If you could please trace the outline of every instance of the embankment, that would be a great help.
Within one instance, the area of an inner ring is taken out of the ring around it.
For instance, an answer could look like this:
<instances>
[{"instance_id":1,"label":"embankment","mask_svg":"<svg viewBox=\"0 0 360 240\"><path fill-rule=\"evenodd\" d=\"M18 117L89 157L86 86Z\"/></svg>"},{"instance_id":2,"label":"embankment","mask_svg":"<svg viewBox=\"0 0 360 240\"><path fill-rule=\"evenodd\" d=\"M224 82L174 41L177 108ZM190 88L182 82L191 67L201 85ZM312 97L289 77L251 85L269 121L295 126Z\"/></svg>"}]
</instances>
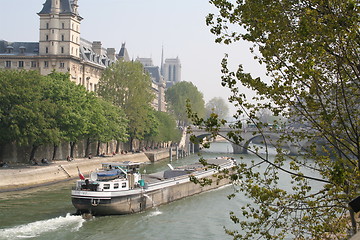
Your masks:
<instances>
[{"instance_id":1,"label":"embankment","mask_svg":"<svg viewBox=\"0 0 360 240\"><path fill-rule=\"evenodd\" d=\"M95 169L101 167L101 163L108 162L130 161L137 162L150 162L145 153L135 153L137 154L116 155L112 157L101 157L89 159L76 159L70 162L66 161L54 161L47 165L25 166L11 166L7 168L0 168L0 192L20 190L39 186L58 182L71 179L78 177L78 169L86 176Z\"/></svg>"}]
</instances>

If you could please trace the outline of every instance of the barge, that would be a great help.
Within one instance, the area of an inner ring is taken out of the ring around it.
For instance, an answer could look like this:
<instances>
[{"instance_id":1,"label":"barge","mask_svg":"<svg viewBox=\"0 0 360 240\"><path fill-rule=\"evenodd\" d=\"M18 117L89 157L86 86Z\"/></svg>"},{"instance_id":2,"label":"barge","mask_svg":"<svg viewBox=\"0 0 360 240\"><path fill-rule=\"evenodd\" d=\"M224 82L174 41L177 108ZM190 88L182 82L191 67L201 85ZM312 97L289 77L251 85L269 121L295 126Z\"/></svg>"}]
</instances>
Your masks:
<instances>
[{"instance_id":1,"label":"barge","mask_svg":"<svg viewBox=\"0 0 360 240\"><path fill-rule=\"evenodd\" d=\"M89 213L93 215L118 215L129 214L143 211L150 208L177 200L186 197L226 185L232 182L227 178L218 179L217 174L224 170L231 170L237 163L231 158L216 158L207 160L207 163L213 167L205 166L199 163L175 168L169 165L170 169L162 172L151 174L140 174L140 163L133 162L105 163L102 164L102 169L91 173L89 179L84 178L77 180L76 184L71 193L72 203L77 210L77 214L84 214ZM207 185L195 184L190 178L203 179L212 179L212 184Z\"/></svg>"}]
</instances>

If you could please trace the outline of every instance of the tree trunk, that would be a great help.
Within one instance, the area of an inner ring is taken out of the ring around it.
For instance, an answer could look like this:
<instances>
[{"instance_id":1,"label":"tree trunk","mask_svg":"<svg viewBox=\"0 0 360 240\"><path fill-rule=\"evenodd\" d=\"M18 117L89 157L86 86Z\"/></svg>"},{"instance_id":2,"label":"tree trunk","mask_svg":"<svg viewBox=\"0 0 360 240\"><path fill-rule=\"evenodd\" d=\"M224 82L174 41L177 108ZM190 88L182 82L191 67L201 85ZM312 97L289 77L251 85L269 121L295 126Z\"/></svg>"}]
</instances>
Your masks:
<instances>
[{"instance_id":1,"label":"tree trunk","mask_svg":"<svg viewBox=\"0 0 360 240\"><path fill-rule=\"evenodd\" d=\"M5 145L6 144L0 144L0 162L3 162L3 156Z\"/></svg>"},{"instance_id":2,"label":"tree trunk","mask_svg":"<svg viewBox=\"0 0 360 240\"><path fill-rule=\"evenodd\" d=\"M85 157L84 155L85 158L89 156L89 150L91 142L90 138L87 138L87 140L85 150Z\"/></svg>"},{"instance_id":3,"label":"tree trunk","mask_svg":"<svg viewBox=\"0 0 360 240\"><path fill-rule=\"evenodd\" d=\"M77 142L70 142L70 157L73 158L74 158L74 150L76 143Z\"/></svg>"},{"instance_id":4,"label":"tree trunk","mask_svg":"<svg viewBox=\"0 0 360 240\"><path fill-rule=\"evenodd\" d=\"M35 160L35 154L37 150L40 145L32 145L32 149L30 154L30 158L29 161Z\"/></svg>"},{"instance_id":5,"label":"tree trunk","mask_svg":"<svg viewBox=\"0 0 360 240\"><path fill-rule=\"evenodd\" d=\"M58 145L54 143L53 148L53 153L52 160L55 160L57 152L58 146Z\"/></svg>"},{"instance_id":6,"label":"tree trunk","mask_svg":"<svg viewBox=\"0 0 360 240\"><path fill-rule=\"evenodd\" d=\"M130 147L130 151L133 152L133 139L131 136L129 139Z\"/></svg>"},{"instance_id":7,"label":"tree trunk","mask_svg":"<svg viewBox=\"0 0 360 240\"><path fill-rule=\"evenodd\" d=\"M349 210L350 214L352 228L352 232L351 236L355 235L357 232L357 225L355 217L355 214L353 210L351 209Z\"/></svg>"},{"instance_id":8,"label":"tree trunk","mask_svg":"<svg viewBox=\"0 0 360 240\"><path fill-rule=\"evenodd\" d=\"M120 141L117 140L116 149L116 153L119 153L120 151Z\"/></svg>"},{"instance_id":9,"label":"tree trunk","mask_svg":"<svg viewBox=\"0 0 360 240\"><path fill-rule=\"evenodd\" d=\"M102 142L98 141L97 146L97 156L101 155L100 154L100 147L101 143Z\"/></svg>"}]
</instances>

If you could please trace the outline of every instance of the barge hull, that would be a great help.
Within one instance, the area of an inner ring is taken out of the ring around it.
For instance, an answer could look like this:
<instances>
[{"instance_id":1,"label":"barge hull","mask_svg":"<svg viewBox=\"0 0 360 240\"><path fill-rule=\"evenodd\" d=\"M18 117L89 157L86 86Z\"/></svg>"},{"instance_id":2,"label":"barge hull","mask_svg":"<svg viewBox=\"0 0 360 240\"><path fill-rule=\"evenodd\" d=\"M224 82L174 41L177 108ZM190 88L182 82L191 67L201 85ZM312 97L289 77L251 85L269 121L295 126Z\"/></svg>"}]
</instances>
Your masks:
<instances>
[{"instance_id":1,"label":"barge hull","mask_svg":"<svg viewBox=\"0 0 360 240\"><path fill-rule=\"evenodd\" d=\"M230 183L230 179L221 179L220 182L216 176L209 176L208 179L212 179L213 183L211 185L201 186L200 184L196 184L188 180L188 177L186 181L175 181L174 185L158 189L151 189L151 185L148 189L143 189L138 194L122 196L113 196L108 198L96 196L97 197L86 196L88 197L72 195L72 200L73 204L78 211L78 213L90 213L94 215L121 215L134 213L143 211L150 208L164 204L190 196L221 187Z\"/></svg>"}]
</instances>

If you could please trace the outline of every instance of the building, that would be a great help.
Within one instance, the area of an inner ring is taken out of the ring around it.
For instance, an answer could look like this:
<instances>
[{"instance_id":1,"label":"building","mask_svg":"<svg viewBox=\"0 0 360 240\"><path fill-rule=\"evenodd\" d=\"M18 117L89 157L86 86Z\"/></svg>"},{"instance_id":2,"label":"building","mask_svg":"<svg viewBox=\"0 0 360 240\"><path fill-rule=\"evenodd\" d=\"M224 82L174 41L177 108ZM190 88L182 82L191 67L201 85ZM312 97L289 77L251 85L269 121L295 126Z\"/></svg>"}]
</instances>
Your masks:
<instances>
[{"instance_id":1,"label":"building","mask_svg":"<svg viewBox=\"0 0 360 240\"><path fill-rule=\"evenodd\" d=\"M154 66L151 58L138 58L140 57L136 58L136 61L141 62L143 66L145 71L150 75L152 82L152 88L155 93L158 97L154 99L153 104L152 102L153 107L159 111L166 112L166 108L165 93L166 85L160 69L158 66Z\"/></svg>"},{"instance_id":2,"label":"building","mask_svg":"<svg viewBox=\"0 0 360 240\"><path fill-rule=\"evenodd\" d=\"M126 61L130 61L128 53L124 42L118 54L116 54L115 48L103 48L101 41L91 41L81 38L81 22L83 19L78 12L78 0L46 0L41 11L38 14L40 18L39 38L39 42L9 42L4 40L0 40L0 69L37 70L43 75L47 75L53 71L56 71L70 74L71 81L83 86L89 91L96 91L98 83L104 69L119 59ZM154 106L155 109L163 109L166 107L161 106L164 96L164 91L161 84L153 84L153 88L154 92L157 96Z\"/></svg>"},{"instance_id":3,"label":"building","mask_svg":"<svg viewBox=\"0 0 360 240\"><path fill-rule=\"evenodd\" d=\"M181 64L179 59L178 57L176 58L169 58L165 59L165 62L162 67L163 68L162 72L166 83L166 87L168 88L177 83L181 81Z\"/></svg>"},{"instance_id":4,"label":"building","mask_svg":"<svg viewBox=\"0 0 360 240\"><path fill-rule=\"evenodd\" d=\"M38 70L42 75L46 75L54 71L69 73L71 80L84 86L88 91L96 91L98 82L104 69L116 60L115 48L104 49L100 41L90 42L80 37L80 29L82 18L78 12L77 0L46 0L41 11L38 14L40 18L39 42L14 42L0 41L0 68L13 69Z\"/></svg>"}]
</instances>

